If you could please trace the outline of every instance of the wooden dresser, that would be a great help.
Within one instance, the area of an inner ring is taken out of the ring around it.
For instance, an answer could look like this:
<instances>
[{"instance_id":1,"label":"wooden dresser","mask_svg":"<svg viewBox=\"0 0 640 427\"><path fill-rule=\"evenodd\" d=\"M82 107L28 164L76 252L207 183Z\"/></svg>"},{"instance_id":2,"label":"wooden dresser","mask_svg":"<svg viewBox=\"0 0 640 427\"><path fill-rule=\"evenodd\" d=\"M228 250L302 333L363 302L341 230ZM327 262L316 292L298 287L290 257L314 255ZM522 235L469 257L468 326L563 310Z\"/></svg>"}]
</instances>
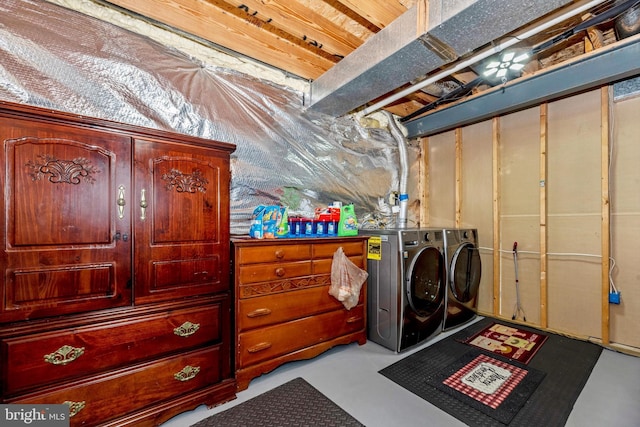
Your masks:
<instances>
[{"instance_id":1,"label":"wooden dresser","mask_svg":"<svg viewBox=\"0 0 640 427\"><path fill-rule=\"evenodd\" d=\"M72 426L108 425L157 426L176 414L203 404L212 406L235 398L236 387L231 362L232 339L229 228L229 159L233 145L10 103L0 103L0 117L2 214L0 267L3 275L0 314L0 382L2 403L69 404Z\"/></svg>"},{"instance_id":2,"label":"wooden dresser","mask_svg":"<svg viewBox=\"0 0 640 427\"><path fill-rule=\"evenodd\" d=\"M252 379L277 367L285 362L311 358L336 345L350 343L356 341L361 345L366 342L366 282L362 287L358 305L350 310L345 309L342 303L328 293L331 282L331 266L334 253L340 246L353 263L366 270L366 236L333 238L255 239L241 237L232 239L233 255L233 271L235 287L235 352L236 379L238 391L246 389Z\"/></svg>"}]
</instances>

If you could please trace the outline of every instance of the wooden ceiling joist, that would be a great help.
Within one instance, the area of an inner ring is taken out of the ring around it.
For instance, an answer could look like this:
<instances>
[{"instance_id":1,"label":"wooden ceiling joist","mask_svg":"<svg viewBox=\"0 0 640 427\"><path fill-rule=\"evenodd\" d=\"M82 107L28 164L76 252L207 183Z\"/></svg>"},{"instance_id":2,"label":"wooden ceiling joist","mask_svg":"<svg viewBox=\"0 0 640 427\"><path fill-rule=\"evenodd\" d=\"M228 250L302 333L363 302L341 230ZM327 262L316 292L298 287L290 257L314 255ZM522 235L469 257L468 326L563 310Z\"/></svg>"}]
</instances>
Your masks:
<instances>
[{"instance_id":1,"label":"wooden ceiling joist","mask_svg":"<svg viewBox=\"0 0 640 427\"><path fill-rule=\"evenodd\" d=\"M225 47L233 46L230 48L239 53L307 79L315 79L335 64L340 58L330 59L328 54L313 46L302 46L303 41L298 41L265 22L258 19L250 19L250 14L222 0L109 0L113 4Z\"/></svg>"},{"instance_id":2,"label":"wooden ceiling joist","mask_svg":"<svg viewBox=\"0 0 640 427\"><path fill-rule=\"evenodd\" d=\"M350 0L337 0L340 3L364 17L379 28L383 28L390 24L395 19L406 11L407 7L403 6L398 0L386 1L372 1Z\"/></svg>"},{"instance_id":3,"label":"wooden ceiling joist","mask_svg":"<svg viewBox=\"0 0 640 427\"><path fill-rule=\"evenodd\" d=\"M343 57L347 55L362 44L367 39L358 37L322 14L295 0L285 2L269 0L229 0L229 3L241 7L246 7L249 12L277 27L292 34L329 53ZM340 13L334 10L336 16ZM368 35L373 34L368 30Z\"/></svg>"}]
</instances>

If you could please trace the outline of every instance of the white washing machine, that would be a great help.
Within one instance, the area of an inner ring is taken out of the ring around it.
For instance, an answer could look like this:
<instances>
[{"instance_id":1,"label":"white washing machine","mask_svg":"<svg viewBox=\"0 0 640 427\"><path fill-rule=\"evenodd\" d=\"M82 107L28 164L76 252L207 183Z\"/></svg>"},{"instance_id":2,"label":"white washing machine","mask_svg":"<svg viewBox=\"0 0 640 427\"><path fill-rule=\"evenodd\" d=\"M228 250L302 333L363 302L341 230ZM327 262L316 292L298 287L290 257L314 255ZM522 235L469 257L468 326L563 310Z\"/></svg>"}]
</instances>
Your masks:
<instances>
[{"instance_id":1,"label":"white washing machine","mask_svg":"<svg viewBox=\"0 0 640 427\"><path fill-rule=\"evenodd\" d=\"M445 260L447 271L447 289L445 301L446 307L443 324L443 330L448 330L463 324L475 318L477 311L477 303L481 272L481 261L478 248L477 229L444 229Z\"/></svg>"},{"instance_id":2,"label":"white washing machine","mask_svg":"<svg viewBox=\"0 0 640 427\"><path fill-rule=\"evenodd\" d=\"M359 230L360 234L369 236L368 273L368 299L367 303L368 339L395 351L400 352L416 345L441 332L445 309L446 275L443 234L443 229L387 229L383 230Z\"/></svg>"}]
</instances>

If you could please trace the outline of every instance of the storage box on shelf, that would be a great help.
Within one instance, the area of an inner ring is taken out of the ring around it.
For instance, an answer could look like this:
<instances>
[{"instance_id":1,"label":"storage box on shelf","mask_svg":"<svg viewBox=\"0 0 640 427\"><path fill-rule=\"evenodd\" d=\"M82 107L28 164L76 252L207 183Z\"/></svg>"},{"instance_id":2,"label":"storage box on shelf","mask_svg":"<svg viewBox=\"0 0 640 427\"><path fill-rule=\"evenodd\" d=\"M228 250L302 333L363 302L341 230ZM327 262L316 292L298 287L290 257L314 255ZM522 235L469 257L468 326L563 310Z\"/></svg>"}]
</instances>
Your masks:
<instances>
[{"instance_id":1,"label":"storage box on shelf","mask_svg":"<svg viewBox=\"0 0 640 427\"><path fill-rule=\"evenodd\" d=\"M231 306L229 248L229 158L233 145L20 105L0 102L0 125L3 207L2 240L5 244L0 260L3 276L0 312L1 403L70 405L71 425L156 426L178 413L202 404L215 405L234 398L236 387L231 364Z\"/></svg>"},{"instance_id":2,"label":"storage box on shelf","mask_svg":"<svg viewBox=\"0 0 640 427\"><path fill-rule=\"evenodd\" d=\"M331 269L334 252L341 246L347 257L360 268L366 269L366 236L337 238L255 239L238 237L232 239L235 294L236 379L239 391L247 388L252 379L277 367L285 362L311 358L336 345L357 342L361 345L366 342L366 282L362 287L358 305L348 311L342 304L328 293L331 282Z\"/></svg>"}]
</instances>

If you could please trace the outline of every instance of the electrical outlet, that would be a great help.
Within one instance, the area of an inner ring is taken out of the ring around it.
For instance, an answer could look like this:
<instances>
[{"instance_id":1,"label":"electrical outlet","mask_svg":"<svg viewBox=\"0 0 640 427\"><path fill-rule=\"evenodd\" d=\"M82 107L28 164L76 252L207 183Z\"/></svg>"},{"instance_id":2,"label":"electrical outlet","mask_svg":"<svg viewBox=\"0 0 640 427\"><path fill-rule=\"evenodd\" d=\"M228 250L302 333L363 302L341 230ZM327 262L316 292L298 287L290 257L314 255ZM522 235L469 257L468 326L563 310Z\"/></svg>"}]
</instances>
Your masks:
<instances>
[{"instance_id":1,"label":"electrical outlet","mask_svg":"<svg viewBox=\"0 0 640 427\"><path fill-rule=\"evenodd\" d=\"M391 192L389 196L389 203L391 206L395 206L397 203L398 197L398 193L396 192Z\"/></svg>"},{"instance_id":2,"label":"electrical outlet","mask_svg":"<svg viewBox=\"0 0 640 427\"><path fill-rule=\"evenodd\" d=\"M609 302L612 304L620 304L620 293L619 291L617 292L610 292L609 297Z\"/></svg>"}]
</instances>

